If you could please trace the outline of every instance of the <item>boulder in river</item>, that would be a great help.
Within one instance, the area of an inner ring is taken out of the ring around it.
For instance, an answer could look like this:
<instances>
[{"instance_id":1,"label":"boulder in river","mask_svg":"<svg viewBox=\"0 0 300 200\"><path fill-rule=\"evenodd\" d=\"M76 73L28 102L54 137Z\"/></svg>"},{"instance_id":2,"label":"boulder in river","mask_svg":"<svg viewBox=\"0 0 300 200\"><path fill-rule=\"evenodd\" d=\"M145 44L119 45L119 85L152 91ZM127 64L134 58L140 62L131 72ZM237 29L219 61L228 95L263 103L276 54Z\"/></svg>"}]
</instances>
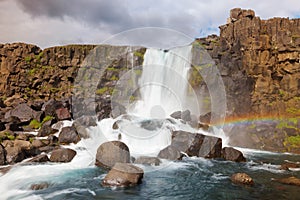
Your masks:
<instances>
[{"instance_id":1,"label":"boulder in river","mask_svg":"<svg viewBox=\"0 0 300 200\"><path fill-rule=\"evenodd\" d=\"M109 141L111 142L106 142L102 144L98 147L96 156L96 160L95 164L98 166L110 169L111 168L117 163L129 163L130 161L130 154L128 146L124 143L119 141Z\"/></svg>"},{"instance_id":2,"label":"boulder in river","mask_svg":"<svg viewBox=\"0 0 300 200\"><path fill-rule=\"evenodd\" d=\"M142 157L138 157L134 162L136 164L150 165L154 166L158 166L161 162L159 158L155 157L141 156Z\"/></svg>"},{"instance_id":3,"label":"boulder in river","mask_svg":"<svg viewBox=\"0 0 300 200\"><path fill-rule=\"evenodd\" d=\"M103 180L102 183L103 186L113 186L122 187L133 186L141 183L144 173L144 171L140 168L131 164L125 163L116 163L113 167L108 173Z\"/></svg>"},{"instance_id":4,"label":"boulder in river","mask_svg":"<svg viewBox=\"0 0 300 200\"><path fill-rule=\"evenodd\" d=\"M242 155L244 154L238 150L231 147L224 147L222 150L222 157L226 160L237 162L246 162L246 158Z\"/></svg>"},{"instance_id":5,"label":"boulder in river","mask_svg":"<svg viewBox=\"0 0 300 200\"><path fill-rule=\"evenodd\" d=\"M68 148L63 148L54 150L53 151L51 155L50 160L52 162L68 162L72 161L72 160L75 156L76 155L76 151L73 150Z\"/></svg>"},{"instance_id":6,"label":"boulder in river","mask_svg":"<svg viewBox=\"0 0 300 200\"><path fill-rule=\"evenodd\" d=\"M33 190L40 190L45 189L49 187L49 184L46 182L42 182L44 183L32 184L30 187L30 189Z\"/></svg>"},{"instance_id":7,"label":"boulder in river","mask_svg":"<svg viewBox=\"0 0 300 200\"><path fill-rule=\"evenodd\" d=\"M61 144L66 144L75 143L75 144L79 142L80 140L80 138L75 128L76 127L63 127L59 135L58 139Z\"/></svg>"},{"instance_id":8,"label":"boulder in river","mask_svg":"<svg viewBox=\"0 0 300 200\"><path fill-rule=\"evenodd\" d=\"M231 176L231 181L236 184L249 185L253 185L254 183L253 179L247 174L245 173L236 173Z\"/></svg>"}]
</instances>

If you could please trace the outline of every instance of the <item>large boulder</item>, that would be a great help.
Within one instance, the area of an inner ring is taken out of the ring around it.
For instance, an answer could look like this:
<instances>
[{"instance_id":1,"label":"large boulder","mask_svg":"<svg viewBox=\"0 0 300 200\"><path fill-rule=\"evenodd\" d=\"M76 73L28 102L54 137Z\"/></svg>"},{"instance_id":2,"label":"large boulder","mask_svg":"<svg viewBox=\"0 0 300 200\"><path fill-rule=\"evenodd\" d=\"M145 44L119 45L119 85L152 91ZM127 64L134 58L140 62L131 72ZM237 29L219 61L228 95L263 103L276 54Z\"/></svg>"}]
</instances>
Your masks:
<instances>
[{"instance_id":1,"label":"large boulder","mask_svg":"<svg viewBox=\"0 0 300 200\"><path fill-rule=\"evenodd\" d=\"M72 160L75 156L76 155L76 151L73 150L68 148L60 148L62 149L57 149L52 152L50 157L50 161L53 162L68 162L72 161Z\"/></svg>"},{"instance_id":2,"label":"large boulder","mask_svg":"<svg viewBox=\"0 0 300 200\"><path fill-rule=\"evenodd\" d=\"M31 108L27 105L27 104L23 103L16 106L16 107L5 114L5 118L13 117L17 117L22 122L29 122L31 119L36 118L37 113Z\"/></svg>"},{"instance_id":3,"label":"large boulder","mask_svg":"<svg viewBox=\"0 0 300 200\"><path fill-rule=\"evenodd\" d=\"M42 163L50 161L50 160L46 154L42 154L40 155L39 155L29 160L28 162L38 163Z\"/></svg>"},{"instance_id":4,"label":"large boulder","mask_svg":"<svg viewBox=\"0 0 300 200\"><path fill-rule=\"evenodd\" d=\"M161 162L159 158L155 157L141 156L142 157L138 157L134 162L136 164L150 165L154 166L158 166Z\"/></svg>"},{"instance_id":5,"label":"large boulder","mask_svg":"<svg viewBox=\"0 0 300 200\"><path fill-rule=\"evenodd\" d=\"M1 143L0 145L0 165L5 165L6 163L6 152L3 146L2 145Z\"/></svg>"},{"instance_id":6,"label":"large boulder","mask_svg":"<svg viewBox=\"0 0 300 200\"><path fill-rule=\"evenodd\" d=\"M238 150L235 149L231 147L224 147L222 150L222 158L224 158L226 160L237 162L246 162L246 158L242 155L244 154Z\"/></svg>"},{"instance_id":7,"label":"large boulder","mask_svg":"<svg viewBox=\"0 0 300 200\"><path fill-rule=\"evenodd\" d=\"M217 137L209 136L205 136L203 140L203 142L199 151L198 157L210 158L221 158L222 152L222 139Z\"/></svg>"},{"instance_id":8,"label":"large boulder","mask_svg":"<svg viewBox=\"0 0 300 200\"><path fill-rule=\"evenodd\" d=\"M75 128L73 127L63 127L59 135L58 140L60 144L66 144L75 143L75 144L79 142L80 140L80 138Z\"/></svg>"},{"instance_id":9,"label":"large boulder","mask_svg":"<svg viewBox=\"0 0 300 200\"><path fill-rule=\"evenodd\" d=\"M182 119L184 121L191 121L191 114L189 110L184 110L186 111L177 111L173 112L170 116L175 119Z\"/></svg>"},{"instance_id":10,"label":"large boulder","mask_svg":"<svg viewBox=\"0 0 300 200\"><path fill-rule=\"evenodd\" d=\"M141 183L143 176L144 173L142 169L138 167L131 164L125 163L116 163L113 167L105 177L102 182L102 185L105 186L122 187L133 186Z\"/></svg>"},{"instance_id":11,"label":"large boulder","mask_svg":"<svg viewBox=\"0 0 300 200\"><path fill-rule=\"evenodd\" d=\"M106 142L100 145L98 149L97 148L96 160L95 164L98 166L110 169L111 168L117 163L129 163L130 161L130 154L128 146L122 142L118 141L112 141L110 142Z\"/></svg>"},{"instance_id":12,"label":"large boulder","mask_svg":"<svg viewBox=\"0 0 300 200\"><path fill-rule=\"evenodd\" d=\"M51 125L51 121L48 121L44 123L43 124L39 130L37 136L39 137L43 137L48 136L52 134L54 134L58 131L57 130L52 128Z\"/></svg>"},{"instance_id":13,"label":"large boulder","mask_svg":"<svg viewBox=\"0 0 300 200\"><path fill-rule=\"evenodd\" d=\"M236 184L249 185L253 185L254 183L253 179L248 175L245 173L236 173L231 176L231 181Z\"/></svg>"},{"instance_id":14,"label":"large boulder","mask_svg":"<svg viewBox=\"0 0 300 200\"><path fill-rule=\"evenodd\" d=\"M22 149L21 147L15 146L8 146L5 148L6 152L6 160L8 164L14 164L18 162L20 162L26 158L26 154L25 153Z\"/></svg>"}]
</instances>

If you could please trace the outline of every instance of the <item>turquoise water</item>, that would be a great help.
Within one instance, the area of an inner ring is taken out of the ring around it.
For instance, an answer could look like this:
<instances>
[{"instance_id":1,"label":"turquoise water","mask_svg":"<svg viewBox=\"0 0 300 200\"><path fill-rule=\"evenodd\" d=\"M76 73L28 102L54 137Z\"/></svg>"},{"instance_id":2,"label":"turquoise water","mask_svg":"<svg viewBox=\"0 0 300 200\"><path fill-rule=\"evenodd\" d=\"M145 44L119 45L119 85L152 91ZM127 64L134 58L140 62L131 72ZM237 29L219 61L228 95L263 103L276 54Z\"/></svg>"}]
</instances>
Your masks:
<instances>
[{"instance_id":1,"label":"turquoise water","mask_svg":"<svg viewBox=\"0 0 300 200\"><path fill-rule=\"evenodd\" d=\"M175 162L163 161L163 167L143 167L145 171L144 179L142 184L135 187L119 189L115 188L106 188L101 186L101 181L107 172L95 167L91 167L80 169L65 169L60 171L60 167L54 165L52 169L58 168L56 174L47 176L35 177L34 183L46 181L50 184L49 188L38 191L29 191L29 187L32 181L28 180L20 184L18 193L24 194L14 194L8 199L109 199L243 199L247 200L254 199L300 199L299 187L286 185L271 181L272 178L282 178L290 176L300 177L300 171L283 171L278 169L280 164L285 160L294 161L299 161L300 155L282 154L277 154L265 152L246 151L244 152L248 160L246 163L235 163L226 161L210 160L199 158L186 158L182 161ZM248 187L232 184L229 177L235 172L246 172L254 179L255 185L251 187ZM25 166L31 168L36 166Z\"/></svg>"}]
</instances>

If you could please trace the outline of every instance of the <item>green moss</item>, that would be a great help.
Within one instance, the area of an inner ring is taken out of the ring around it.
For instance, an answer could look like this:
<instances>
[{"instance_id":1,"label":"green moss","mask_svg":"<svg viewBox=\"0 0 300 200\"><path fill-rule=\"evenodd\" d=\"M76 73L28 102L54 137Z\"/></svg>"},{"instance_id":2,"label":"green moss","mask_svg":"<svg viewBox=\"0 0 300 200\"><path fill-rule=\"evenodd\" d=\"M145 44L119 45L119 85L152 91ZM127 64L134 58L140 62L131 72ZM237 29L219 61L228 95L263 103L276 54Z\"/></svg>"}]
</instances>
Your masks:
<instances>
[{"instance_id":1,"label":"green moss","mask_svg":"<svg viewBox=\"0 0 300 200\"><path fill-rule=\"evenodd\" d=\"M55 118L52 116L46 115L48 116L45 116L41 123L42 124Z\"/></svg>"},{"instance_id":2,"label":"green moss","mask_svg":"<svg viewBox=\"0 0 300 200\"><path fill-rule=\"evenodd\" d=\"M298 109L294 107L289 107L291 108L287 108L286 111L288 113L295 115L300 116L300 109Z\"/></svg>"},{"instance_id":3,"label":"green moss","mask_svg":"<svg viewBox=\"0 0 300 200\"><path fill-rule=\"evenodd\" d=\"M40 62L40 61L44 54L45 53L41 52L39 54L35 56L36 61L39 62Z\"/></svg>"},{"instance_id":4,"label":"green moss","mask_svg":"<svg viewBox=\"0 0 300 200\"><path fill-rule=\"evenodd\" d=\"M285 92L284 91L280 89L279 91L279 95L282 97L284 97L285 96Z\"/></svg>"},{"instance_id":5,"label":"green moss","mask_svg":"<svg viewBox=\"0 0 300 200\"><path fill-rule=\"evenodd\" d=\"M7 135L7 139L10 140L15 140L15 136L11 135Z\"/></svg>"},{"instance_id":6,"label":"green moss","mask_svg":"<svg viewBox=\"0 0 300 200\"><path fill-rule=\"evenodd\" d=\"M25 57L24 59L26 63L30 63L32 61L32 57L28 56L29 57Z\"/></svg>"},{"instance_id":7,"label":"green moss","mask_svg":"<svg viewBox=\"0 0 300 200\"><path fill-rule=\"evenodd\" d=\"M97 89L96 92L97 95L101 95L107 92L108 91L108 87L102 87L104 88Z\"/></svg>"},{"instance_id":8,"label":"green moss","mask_svg":"<svg viewBox=\"0 0 300 200\"><path fill-rule=\"evenodd\" d=\"M42 123L39 122L35 119L31 120L31 121L29 125L30 128L35 129L39 129L41 127Z\"/></svg>"},{"instance_id":9,"label":"green moss","mask_svg":"<svg viewBox=\"0 0 300 200\"><path fill-rule=\"evenodd\" d=\"M132 54L134 54L134 56L142 58L144 57L144 53L137 51L136 51Z\"/></svg>"},{"instance_id":10,"label":"green moss","mask_svg":"<svg viewBox=\"0 0 300 200\"><path fill-rule=\"evenodd\" d=\"M28 75L32 76L35 75L35 74L37 70L38 69L34 68L32 70L31 68L28 72Z\"/></svg>"},{"instance_id":11,"label":"green moss","mask_svg":"<svg viewBox=\"0 0 300 200\"><path fill-rule=\"evenodd\" d=\"M203 79L201 75L200 76L200 71L202 67L200 66L194 66L190 71L189 78L189 82L190 84L193 88L199 86L203 81Z\"/></svg>"},{"instance_id":12,"label":"green moss","mask_svg":"<svg viewBox=\"0 0 300 200\"><path fill-rule=\"evenodd\" d=\"M142 70L140 69L135 69L134 71L137 76L140 76L142 74Z\"/></svg>"},{"instance_id":13,"label":"green moss","mask_svg":"<svg viewBox=\"0 0 300 200\"><path fill-rule=\"evenodd\" d=\"M115 71L119 70L113 67L109 67L107 68L106 69L106 70L111 71Z\"/></svg>"},{"instance_id":14,"label":"green moss","mask_svg":"<svg viewBox=\"0 0 300 200\"><path fill-rule=\"evenodd\" d=\"M56 88L52 87L54 88L50 88L50 92L55 93L56 93L62 90L61 88Z\"/></svg>"},{"instance_id":15,"label":"green moss","mask_svg":"<svg viewBox=\"0 0 300 200\"><path fill-rule=\"evenodd\" d=\"M284 145L289 147L289 146L293 148L297 148L300 147L300 135L296 135L298 136L291 136L286 138L284 142Z\"/></svg>"},{"instance_id":16,"label":"green moss","mask_svg":"<svg viewBox=\"0 0 300 200\"><path fill-rule=\"evenodd\" d=\"M116 76L114 75L108 79L111 81L115 81L120 79Z\"/></svg>"},{"instance_id":17,"label":"green moss","mask_svg":"<svg viewBox=\"0 0 300 200\"><path fill-rule=\"evenodd\" d=\"M131 95L129 100L131 101L129 102L132 102L136 100L136 97Z\"/></svg>"}]
</instances>

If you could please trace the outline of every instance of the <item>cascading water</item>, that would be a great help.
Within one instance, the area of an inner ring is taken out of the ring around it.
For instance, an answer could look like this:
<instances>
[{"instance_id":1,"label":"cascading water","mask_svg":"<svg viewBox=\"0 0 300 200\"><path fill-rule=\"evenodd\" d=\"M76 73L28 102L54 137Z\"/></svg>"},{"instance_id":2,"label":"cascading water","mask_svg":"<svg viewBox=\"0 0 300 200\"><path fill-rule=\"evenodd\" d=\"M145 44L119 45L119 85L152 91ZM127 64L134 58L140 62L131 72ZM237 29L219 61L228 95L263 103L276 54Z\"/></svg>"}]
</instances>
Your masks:
<instances>
[{"instance_id":1,"label":"cascading water","mask_svg":"<svg viewBox=\"0 0 300 200\"><path fill-rule=\"evenodd\" d=\"M178 47L167 51L155 49L147 49L147 50L144 56L143 70L141 78L139 82L139 90L141 94L141 99L137 101L134 107L129 113L148 118L160 118L160 119L168 117L172 112L185 109L186 107L186 100L188 84L188 72L191 66L190 62L192 45L188 45L190 46Z\"/></svg>"}]
</instances>

